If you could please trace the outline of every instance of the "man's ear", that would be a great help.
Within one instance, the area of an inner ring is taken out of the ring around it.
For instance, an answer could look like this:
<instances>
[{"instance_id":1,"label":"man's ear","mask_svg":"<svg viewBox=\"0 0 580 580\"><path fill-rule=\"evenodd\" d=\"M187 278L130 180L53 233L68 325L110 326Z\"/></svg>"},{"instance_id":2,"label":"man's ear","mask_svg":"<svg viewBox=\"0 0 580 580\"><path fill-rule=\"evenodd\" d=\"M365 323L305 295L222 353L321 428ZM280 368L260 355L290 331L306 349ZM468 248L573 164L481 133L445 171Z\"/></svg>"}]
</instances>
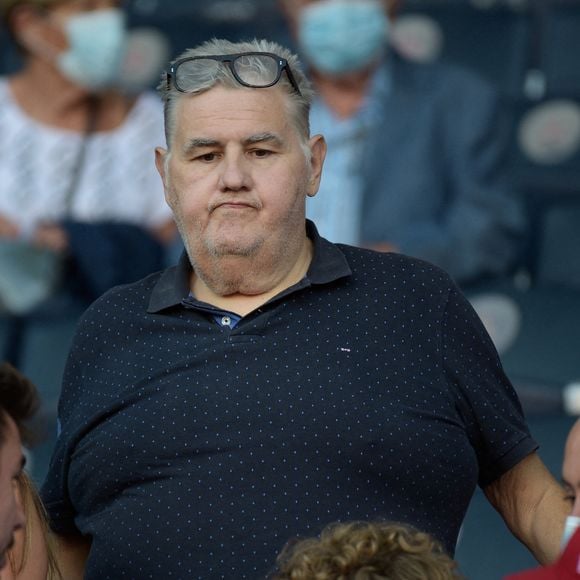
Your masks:
<instances>
[{"instance_id":1,"label":"man's ear","mask_svg":"<svg viewBox=\"0 0 580 580\"><path fill-rule=\"evenodd\" d=\"M155 164L158 172L162 180L165 193L165 197L168 204L171 205L168 197L167 168L168 157L169 153L168 150L161 147L155 147Z\"/></svg>"},{"instance_id":2,"label":"man's ear","mask_svg":"<svg viewBox=\"0 0 580 580\"><path fill-rule=\"evenodd\" d=\"M310 165L311 174L307 190L307 195L312 198L317 192L319 188L327 147L326 141L322 135L314 135L309 141L309 147L311 152Z\"/></svg>"},{"instance_id":3,"label":"man's ear","mask_svg":"<svg viewBox=\"0 0 580 580\"><path fill-rule=\"evenodd\" d=\"M163 182L165 187L166 159L168 154L167 150L161 147L155 147L155 164L158 172Z\"/></svg>"}]
</instances>

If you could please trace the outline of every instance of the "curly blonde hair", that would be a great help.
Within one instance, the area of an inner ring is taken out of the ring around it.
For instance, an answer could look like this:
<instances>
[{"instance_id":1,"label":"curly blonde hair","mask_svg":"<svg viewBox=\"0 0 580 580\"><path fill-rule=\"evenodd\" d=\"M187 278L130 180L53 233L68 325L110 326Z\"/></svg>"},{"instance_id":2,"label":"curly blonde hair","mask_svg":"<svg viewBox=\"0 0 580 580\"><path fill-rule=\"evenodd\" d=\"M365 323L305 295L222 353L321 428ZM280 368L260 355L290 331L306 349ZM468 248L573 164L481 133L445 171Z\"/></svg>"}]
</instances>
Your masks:
<instances>
[{"instance_id":1,"label":"curly blonde hair","mask_svg":"<svg viewBox=\"0 0 580 580\"><path fill-rule=\"evenodd\" d=\"M456 580L463 577L458 573L456 563L446 554L441 544L428 534L404 524L384 522L352 522L332 524L324 529L320 538L309 538L291 542L284 548L277 560L278 569L271 580Z\"/></svg>"}]
</instances>

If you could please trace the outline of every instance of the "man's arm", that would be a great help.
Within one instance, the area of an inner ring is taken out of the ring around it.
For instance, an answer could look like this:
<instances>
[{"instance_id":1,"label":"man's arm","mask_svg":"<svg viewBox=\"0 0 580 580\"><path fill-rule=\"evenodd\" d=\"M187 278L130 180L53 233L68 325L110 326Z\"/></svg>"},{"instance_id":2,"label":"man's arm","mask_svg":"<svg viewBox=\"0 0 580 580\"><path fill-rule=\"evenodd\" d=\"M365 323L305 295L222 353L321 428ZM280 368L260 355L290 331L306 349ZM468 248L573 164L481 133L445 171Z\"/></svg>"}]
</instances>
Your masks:
<instances>
[{"instance_id":1,"label":"man's arm","mask_svg":"<svg viewBox=\"0 0 580 580\"><path fill-rule=\"evenodd\" d=\"M544 565L555 561L559 556L560 542L565 520L570 511L570 505L564 499L565 495L564 491L543 463L536 453L532 453L503 475L484 489L485 494L490 502L501 515L511 531L521 542L525 544L539 562Z\"/></svg>"}]
</instances>

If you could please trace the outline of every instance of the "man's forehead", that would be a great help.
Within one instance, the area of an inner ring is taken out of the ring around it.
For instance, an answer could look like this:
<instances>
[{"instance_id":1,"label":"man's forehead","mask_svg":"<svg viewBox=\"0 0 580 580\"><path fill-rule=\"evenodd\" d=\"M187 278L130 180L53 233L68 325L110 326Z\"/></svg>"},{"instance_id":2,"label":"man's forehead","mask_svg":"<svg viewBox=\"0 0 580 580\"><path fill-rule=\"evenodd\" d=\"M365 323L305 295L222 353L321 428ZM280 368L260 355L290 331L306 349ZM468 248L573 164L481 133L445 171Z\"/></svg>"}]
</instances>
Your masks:
<instances>
[{"instance_id":1,"label":"man's forehead","mask_svg":"<svg viewBox=\"0 0 580 580\"><path fill-rule=\"evenodd\" d=\"M285 101L286 95L275 87L260 89L235 89L227 87L218 86L197 95L188 95L180 99L177 108L177 131L181 128L187 131L200 127L205 131L226 132L248 122L257 125L251 132L279 131L282 126L286 124L287 118Z\"/></svg>"}]
</instances>

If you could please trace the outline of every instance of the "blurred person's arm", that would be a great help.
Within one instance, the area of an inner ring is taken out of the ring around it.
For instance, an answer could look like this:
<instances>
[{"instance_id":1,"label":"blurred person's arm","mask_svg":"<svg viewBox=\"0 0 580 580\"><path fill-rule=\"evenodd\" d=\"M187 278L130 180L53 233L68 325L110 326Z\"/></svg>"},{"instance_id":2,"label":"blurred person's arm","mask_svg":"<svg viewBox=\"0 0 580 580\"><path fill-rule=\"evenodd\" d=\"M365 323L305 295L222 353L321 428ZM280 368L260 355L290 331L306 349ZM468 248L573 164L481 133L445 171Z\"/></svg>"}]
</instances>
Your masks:
<instances>
[{"instance_id":1,"label":"blurred person's arm","mask_svg":"<svg viewBox=\"0 0 580 580\"><path fill-rule=\"evenodd\" d=\"M7 218L0 213L0 238L17 238L19 234L19 229L17 225Z\"/></svg>"},{"instance_id":2,"label":"blurred person's arm","mask_svg":"<svg viewBox=\"0 0 580 580\"><path fill-rule=\"evenodd\" d=\"M565 498L565 492L543 463L537 453L532 453L496 480L484 488L484 492L489 501L502 516L509 529L532 553L539 562L544 565L553 562L559 557L560 543L566 517L571 509Z\"/></svg>"},{"instance_id":3,"label":"blurred person's arm","mask_svg":"<svg viewBox=\"0 0 580 580\"><path fill-rule=\"evenodd\" d=\"M33 240L34 244L58 252L65 252L69 247L69 239L65 228L57 224L43 224L38 226L34 234ZM173 218L155 227L147 228L151 236L164 246L169 245L175 238L177 232ZM0 222L0 236L2 231Z\"/></svg>"},{"instance_id":4,"label":"blurred person's arm","mask_svg":"<svg viewBox=\"0 0 580 580\"><path fill-rule=\"evenodd\" d=\"M69 246L69 241L67 233L60 225L54 224L40 224L35 231L32 240L35 245L44 248L57 252L65 252Z\"/></svg>"}]
</instances>

